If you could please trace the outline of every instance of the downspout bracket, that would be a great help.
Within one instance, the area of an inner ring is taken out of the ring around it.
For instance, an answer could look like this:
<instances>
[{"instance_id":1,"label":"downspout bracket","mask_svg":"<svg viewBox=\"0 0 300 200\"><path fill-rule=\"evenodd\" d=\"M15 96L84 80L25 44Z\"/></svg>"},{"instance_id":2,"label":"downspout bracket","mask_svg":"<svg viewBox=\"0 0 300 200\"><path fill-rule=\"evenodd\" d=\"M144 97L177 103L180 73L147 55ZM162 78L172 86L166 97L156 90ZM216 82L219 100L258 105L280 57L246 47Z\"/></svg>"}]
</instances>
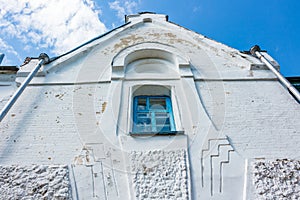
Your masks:
<instances>
[{"instance_id":1,"label":"downspout bracket","mask_svg":"<svg viewBox=\"0 0 300 200\"><path fill-rule=\"evenodd\" d=\"M261 49L258 45L254 45L256 46L251 47L250 52L253 56L257 57L256 53L254 53L258 51L259 53L261 50Z\"/></svg>"},{"instance_id":2,"label":"downspout bracket","mask_svg":"<svg viewBox=\"0 0 300 200\"><path fill-rule=\"evenodd\" d=\"M43 60L43 64L47 64L51 61L50 60L49 56L45 53L41 53L38 58L40 59L38 60Z\"/></svg>"}]
</instances>

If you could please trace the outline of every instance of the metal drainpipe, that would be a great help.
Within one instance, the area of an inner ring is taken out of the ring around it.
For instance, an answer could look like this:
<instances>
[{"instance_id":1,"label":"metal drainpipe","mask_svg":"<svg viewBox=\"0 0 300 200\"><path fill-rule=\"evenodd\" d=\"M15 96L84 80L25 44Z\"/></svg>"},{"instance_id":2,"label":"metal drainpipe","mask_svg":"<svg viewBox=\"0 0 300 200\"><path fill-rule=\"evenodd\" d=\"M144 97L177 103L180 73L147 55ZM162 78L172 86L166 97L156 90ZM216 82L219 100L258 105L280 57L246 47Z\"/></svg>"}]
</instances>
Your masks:
<instances>
[{"instance_id":1,"label":"metal drainpipe","mask_svg":"<svg viewBox=\"0 0 300 200\"><path fill-rule=\"evenodd\" d=\"M277 76L280 81L289 91L295 97L299 104L300 102L300 94L298 90L285 78L277 71L274 67L260 52L261 50L259 46L257 44L250 49L250 53L254 56L258 57L263 63L265 63L268 68Z\"/></svg>"},{"instance_id":2,"label":"metal drainpipe","mask_svg":"<svg viewBox=\"0 0 300 200\"><path fill-rule=\"evenodd\" d=\"M14 104L18 98L22 93L26 87L38 71L41 67L43 65L49 63L50 60L47 54L43 53L39 55L39 62L26 78L14 94L6 104L1 111L0 118L0 123L6 115Z\"/></svg>"}]
</instances>

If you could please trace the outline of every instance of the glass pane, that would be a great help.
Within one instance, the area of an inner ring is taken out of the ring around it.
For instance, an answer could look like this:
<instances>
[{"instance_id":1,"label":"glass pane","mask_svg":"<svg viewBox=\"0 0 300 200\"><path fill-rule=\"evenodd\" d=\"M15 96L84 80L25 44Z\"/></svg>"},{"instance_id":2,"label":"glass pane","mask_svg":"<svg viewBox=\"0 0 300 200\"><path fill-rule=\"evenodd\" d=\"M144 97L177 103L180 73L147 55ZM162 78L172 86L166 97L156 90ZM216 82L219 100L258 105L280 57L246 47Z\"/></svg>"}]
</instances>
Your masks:
<instances>
[{"instance_id":1,"label":"glass pane","mask_svg":"<svg viewBox=\"0 0 300 200\"><path fill-rule=\"evenodd\" d=\"M166 110L166 99L164 98L150 98L149 101L150 104L149 107L151 110Z\"/></svg>"},{"instance_id":2,"label":"glass pane","mask_svg":"<svg viewBox=\"0 0 300 200\"><path fill-rule=\"evenodd\" d=\"M138 98L138 101L137 110L140 111L146 110L147 106L146 102L146 98Z\"/></svg>"},{"instance_id":3,"label":"glass pane","mask_svg":"<svg viewBox=\"0 0 300 200\"><path fill-rule=\"evenodd\" d=\"M163 125L157 125L157 132L167 132L171 131L170 125L165 125L167 124Z\"/></svg>"},{"instance_id":4,"label":"glass pane","mask_svg":"<svg viewBox=\"0 0 300 200\"><path fill-rule=\"evenodd\" d=\"M150 113L137 113L137 119L136 124L138 125L142 125L151 124L151 120Z\"/></svg>"},{"instance_id":5,"label":"glass pane","mask_svg":"<svg viewBox=\"0 0 300 200\"><path fill-rule=\"evenodd\" d=\"M155 118L156 122L157 125L170 124L169 113L160 113L156 112L155 114Z\"/></svg>"},{"instance_id":6,"label":"glass pane","mask_svg":"<svg viewBox=\"0 0 300 200\"><path fill-rule=\"evenodd\" d=\"M138 132L142 132L140 133L145 132L152 132L152 126L151 125L147 125L143 124L145 125L139 125L139 124L135 126L135 131Z\"/></svg>"}]
</instances>

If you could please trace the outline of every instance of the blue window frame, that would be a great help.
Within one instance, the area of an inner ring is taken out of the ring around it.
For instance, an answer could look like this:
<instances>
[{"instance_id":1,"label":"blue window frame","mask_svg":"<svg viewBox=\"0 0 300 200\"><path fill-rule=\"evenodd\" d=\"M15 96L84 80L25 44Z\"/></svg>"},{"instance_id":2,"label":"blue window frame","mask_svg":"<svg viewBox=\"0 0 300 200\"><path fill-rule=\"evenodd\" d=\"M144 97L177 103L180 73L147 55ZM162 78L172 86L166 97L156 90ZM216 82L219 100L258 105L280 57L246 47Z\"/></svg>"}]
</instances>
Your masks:
<instances>
[{"instance_id":1,"label":"blue window frame","mask_svg":"<svg viewBox=\"0 0 300 200\"><path fill-rule=\"evenodd\" d=\"M134 110L133 117L133 134L148 134L146 133L155 134L169 134L176 133L174 120L171 101L169 96L134 96L133 109Z\"/></svg>"}]
</instances>

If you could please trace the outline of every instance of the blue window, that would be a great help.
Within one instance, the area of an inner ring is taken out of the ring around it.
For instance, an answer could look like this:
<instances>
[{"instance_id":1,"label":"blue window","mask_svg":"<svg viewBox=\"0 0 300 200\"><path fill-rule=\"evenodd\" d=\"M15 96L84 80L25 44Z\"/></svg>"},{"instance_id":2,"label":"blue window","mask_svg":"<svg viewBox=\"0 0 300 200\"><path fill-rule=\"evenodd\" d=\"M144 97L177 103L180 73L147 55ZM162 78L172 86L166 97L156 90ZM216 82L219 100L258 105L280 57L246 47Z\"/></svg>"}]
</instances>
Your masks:
<instances>
[{"instance_id":1,"label":"blue window","mask_svg":"<svg viewBox=\"0 0 300 200\"><path fill-rule=\"evenodd\" d=\"M133 134L148 134L146 133L155 134L157 133L162 134L169 134L176 133L175 126L170 97L166 96L135 96L134 99L133 111L134 109L133 118Z\"/></svg>"}]
</instances>

